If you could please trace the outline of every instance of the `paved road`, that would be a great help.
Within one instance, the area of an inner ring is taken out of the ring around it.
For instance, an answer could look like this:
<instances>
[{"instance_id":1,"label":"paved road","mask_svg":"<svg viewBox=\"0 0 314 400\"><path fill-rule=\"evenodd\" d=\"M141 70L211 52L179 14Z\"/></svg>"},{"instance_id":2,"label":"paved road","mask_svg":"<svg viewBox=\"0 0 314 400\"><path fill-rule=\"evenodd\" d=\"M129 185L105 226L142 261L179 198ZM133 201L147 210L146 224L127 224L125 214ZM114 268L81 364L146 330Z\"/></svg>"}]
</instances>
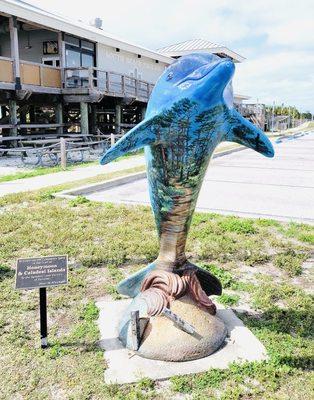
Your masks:
<instances>
[{"instance_id":1,"label":"paved road","mask_svg":"<svg viewBox=\"0 0 314 400\"><path fill-rule=\"evenodd\" d=\"M314 132L306 136L279 144L275 144L275 158L271 159L266 158L251 150L245 150L212 160L206 175L197 204L198 211L207 211L248 217L265 218L270 218L287 221L291 220L309 223L314 223ZM115 202L149 204L146 178L138 181L105 191L92 194L87 197L94 200Z\"/></svg>"}]
</instances>

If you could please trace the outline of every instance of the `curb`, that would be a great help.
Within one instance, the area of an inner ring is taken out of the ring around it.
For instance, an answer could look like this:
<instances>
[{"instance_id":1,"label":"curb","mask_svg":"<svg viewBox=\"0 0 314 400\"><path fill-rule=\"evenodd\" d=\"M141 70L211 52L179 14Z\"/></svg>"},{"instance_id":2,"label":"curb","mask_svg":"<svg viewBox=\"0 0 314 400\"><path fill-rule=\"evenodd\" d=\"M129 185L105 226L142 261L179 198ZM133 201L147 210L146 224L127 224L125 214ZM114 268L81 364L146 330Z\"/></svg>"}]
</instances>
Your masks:
<instances>
[{"instance_id":1,"label":"curb","mask_svg":"<svg viewBox=\"0 0 314 400\"><path fill-rule=\"evenodd\" d=\"M54 195L54 197L66 198L71 199L77 197L75 196L90 194L98 191L103 190L122 185L145 178L146 176L146 171L143 172L135 173L125 176L94 184L90 185L85 185L78 188L71 189L59 192Z\"/></svg>"},{"instance_id":2,"label":"curb","mask_svg":"<svg viewBox=\"0 0 314 400\"><path fill-rule=\"evenodd\" d=\"M98 191L105 190L110 188L119 186L142 179L146 178L146 171L143 172L135 173L122 177L112 179L107 181L89 185L85 185L80 187L59 192L54 195L54 197L62 198L71 199L75 198L76 196L89 194L94 193ZM242 146L223 151L213 155L213 159L217 158L237 152L245 150L246 148Z\"/></svg>"}]
</instances>

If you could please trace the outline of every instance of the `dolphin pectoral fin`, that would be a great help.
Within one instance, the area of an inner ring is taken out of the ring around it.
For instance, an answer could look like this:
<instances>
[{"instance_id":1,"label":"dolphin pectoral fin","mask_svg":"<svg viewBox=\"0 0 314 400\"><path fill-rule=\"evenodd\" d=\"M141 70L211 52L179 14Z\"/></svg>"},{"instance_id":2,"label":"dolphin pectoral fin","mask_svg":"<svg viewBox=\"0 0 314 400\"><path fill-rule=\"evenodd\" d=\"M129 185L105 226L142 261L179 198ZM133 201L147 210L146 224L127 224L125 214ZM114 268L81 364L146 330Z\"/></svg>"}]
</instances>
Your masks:
<instances>
[{"instance_id":1,"label":"dolphin pectoral fin","mask_svg":"<svg viewBox=\"0 0 314 400\"><path fill-rule=\"evenodd\" d=\"M261 130L239 114L234 108L231 112L228 123L228 132L226 135L225 140L235 142L252 149L258 152L267 157L274 157L274 150L272 144L266 135Z\"/></svg>"},{"instance_id":2,"label":"dolphin pectoral fin","mask_svg":"<svg viewBox=\"0 0 314 400\"><path fill-rule=\"evenodd\" d=\"M153 262L146 267L137 272L125 279L120 282L117 286L117 290L120 294L134 298L135 297L139 294L142 282L148 273L150 273L154 268L155 270L156 266Z\"/></svg>"},{"instance_id":3,"label":"dolphin pectoral fin","mask_svg":"<svg viewBox=\"0 0 314 400\"><path fill-rule=\"evenodd\" d=\"M102 157L100 163L103 165L108 163L119 157L124 155L132 151L139 149L156 141L156 133L153 128L154 122L154 117L143 121L130 130L130 131L119 140L117 141L115 145L108 150Z\"/></svg>"}]
</instances>

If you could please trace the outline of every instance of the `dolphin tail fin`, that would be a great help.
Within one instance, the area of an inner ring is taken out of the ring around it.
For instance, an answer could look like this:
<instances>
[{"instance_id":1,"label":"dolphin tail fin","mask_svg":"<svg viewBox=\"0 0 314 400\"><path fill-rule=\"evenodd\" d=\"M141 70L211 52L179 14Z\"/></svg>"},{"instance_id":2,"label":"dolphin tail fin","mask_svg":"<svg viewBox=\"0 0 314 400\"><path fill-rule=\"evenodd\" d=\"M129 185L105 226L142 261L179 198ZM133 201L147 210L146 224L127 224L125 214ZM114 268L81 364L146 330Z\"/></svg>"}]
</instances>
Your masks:
<instances>
[{"instance_id":1,"label":"dolphin tail fin","mask_svg":"<svg viewBox=\"0 0 314 400\"><path fill-rule=\"evenodd\" d=\"M153 128L154 122L154 118L150 118L141 122L133 128L125 135L121 139L117 141L115 145L108 150L102 157L100 163L103 165L108 163L121 156L150 144L154 143L156 140L156 133Z\"/></svg>"},{"instance_id":2,"label":"dolphin tail fin","mask_svg":"<svg viewBox=\"0 0 314 400\"><path fill-rule=\"evenodd\" d=\"M254 125L249 121L241 116L237 111L233 109L232 112L229 123L229 130L226 136L225 140L235 142L252 149L258 152L267 157L274 157L274 150L272 144L266 135L259 128Z\"/></svg>"},{"instance_id":3,"label":"dolphin tail fin","mask_svg":"<svg viewBox=\"0 0 314 400\"><path fill-rule=\"evenodd\" d=\"M117 291L121 294L133 298L139 294L142 282L149 273L156 268L156 266L153 262L146 267L133 274L127 278L121 281L117 286Z\"/></svg>"}]
</instances>

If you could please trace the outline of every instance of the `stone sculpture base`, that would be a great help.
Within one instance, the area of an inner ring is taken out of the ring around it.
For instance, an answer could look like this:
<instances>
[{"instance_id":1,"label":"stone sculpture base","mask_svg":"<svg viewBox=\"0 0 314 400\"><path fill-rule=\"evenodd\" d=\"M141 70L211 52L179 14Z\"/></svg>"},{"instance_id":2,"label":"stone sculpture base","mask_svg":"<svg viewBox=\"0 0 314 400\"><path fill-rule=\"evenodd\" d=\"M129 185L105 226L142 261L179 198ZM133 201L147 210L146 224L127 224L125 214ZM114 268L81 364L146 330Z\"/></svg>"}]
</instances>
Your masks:
<instances>
[{"instance_id":1,"label":"stone sculpture base","mask_svg":"<svg viewBox=\"0 0 314 400\"><path fill-rule=\"evenodd\" d=\"M142 338L141 344L137 352L140 356L151 359L167 361L189 361L205 357L211 354L220 348L226 338L227 330L223 321L216 316L211 315L208 311L201 309L187 294L179 299L175 300L171 303L171 310L183 319L192 325L196 328L197 335L192 336L175 326L175 324L166 317L161 315L156 317L152 317L147 325Z\"/></svg>"}]
</instances>

